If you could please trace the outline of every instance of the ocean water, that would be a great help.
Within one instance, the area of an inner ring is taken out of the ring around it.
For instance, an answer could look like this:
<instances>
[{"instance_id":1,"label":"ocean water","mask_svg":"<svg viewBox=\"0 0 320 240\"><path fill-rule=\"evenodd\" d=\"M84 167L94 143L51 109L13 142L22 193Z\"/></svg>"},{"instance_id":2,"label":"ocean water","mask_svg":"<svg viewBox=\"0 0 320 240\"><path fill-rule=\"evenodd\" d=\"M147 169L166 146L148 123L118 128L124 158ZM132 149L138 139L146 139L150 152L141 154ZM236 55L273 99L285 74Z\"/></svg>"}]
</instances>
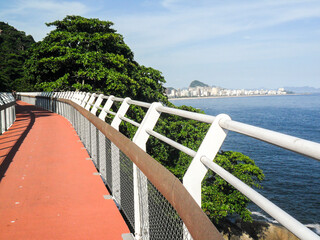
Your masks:
<instances>
[{"instance_id":1,"label":"ocean water","mask_svg":"<svg viewBox=\"0 0 320 240\"><path fill-rule=\"evenodd\" d=\"M225 151L230 150L242 152L244 154L255 160L256 164L262 169L265 175L265 179L262 183L263 188L259 192L292 216L315 231L320 235L320 161L308 158L257 140L229 131L228 135L222 147ZM203 99L171 100L176 106L186 105L201 109L207 114L216 116L221 113L228 114L233 120L276 131L320 143L320 95L298 95L276 96L246 97ZM248 208L252 211L254 218L258 219L262 218L273 223L275 220L252 203Z\"/></svg>"}]
</instances>

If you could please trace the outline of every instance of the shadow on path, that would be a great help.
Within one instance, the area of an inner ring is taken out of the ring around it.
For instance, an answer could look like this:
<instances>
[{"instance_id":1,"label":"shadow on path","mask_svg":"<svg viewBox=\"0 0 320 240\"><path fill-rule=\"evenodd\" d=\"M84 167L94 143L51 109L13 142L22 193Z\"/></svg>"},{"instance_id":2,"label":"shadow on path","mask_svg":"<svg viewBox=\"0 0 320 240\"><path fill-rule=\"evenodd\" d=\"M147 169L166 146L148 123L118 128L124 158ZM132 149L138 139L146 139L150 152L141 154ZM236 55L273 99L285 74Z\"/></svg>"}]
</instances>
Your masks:
<instances>
[{"instance_id":1,"label":"shadow on path","mask_svg":"<svg viewBox=\"0 0 320 240\"><path fill-rule=\"evenodd\" d=\"M28 127L23 127L24 129L22 133L17 136L21 135L20 136L5 157L0 166L0 183L6 172L9 167L11 162L22 143L31 129L34 124L35 120L35 114L32 112L35 110L40 110L34 106L30 105L22 105L20 101L17 101L16 110L17 115L17 119L16 121L10 128L6 133L6 135L2 135L6 138L8 137L7 135L13 134L17 133L14 130L18 128L21 129L21 127L14 128L19 124L19 122L28 120L29 122L27 126ZM1 140L1 135L0 137L0 142Z\"/></svg>"}]
</instances>

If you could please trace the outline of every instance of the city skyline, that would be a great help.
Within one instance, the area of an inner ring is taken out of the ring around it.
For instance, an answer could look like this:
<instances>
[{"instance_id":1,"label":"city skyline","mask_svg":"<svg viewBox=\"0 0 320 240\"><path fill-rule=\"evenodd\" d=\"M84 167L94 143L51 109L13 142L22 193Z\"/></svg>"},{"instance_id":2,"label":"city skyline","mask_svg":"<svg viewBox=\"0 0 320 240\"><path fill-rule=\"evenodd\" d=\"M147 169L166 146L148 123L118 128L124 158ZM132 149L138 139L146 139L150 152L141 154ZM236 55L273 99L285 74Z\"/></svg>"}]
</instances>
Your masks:
<instances>
[{"instance_id":1,"label":"city skyline","mask_svg":"<svg viewBox=\"0 0 320 240\"><path fill-rule=\"evenodd\" d=\"M171 88L167 88L166 91L166 95L170 98L178 98L201 97L206 97L229 96L247 96L268 95L285 95L292 92L288 91L287 92L284 88L272 89L243 89L245 88L237 89L229 89L221 87L215 86L196 86L192 87L190 86L187 88L177 88L179 89Z\"/></svg>"},{"instance_id":2,"label":"city skyline","mask_svg":"<svg viewBox=\"0 0 320 240\"><path fill-rule=\"evenodd\" d=\"M124 40L134 53L136 61L140 64L160 70L167 81L166 87L182 88L194 79L198 79L210 85L216 85L228 88L277 88L285 86L309 86L320 88L320 29L320 2L316 0L285 0L281 1L271 0L263 0L258 2L251 0L239 1L216 1L200 0L196 2L189 0L160 0L156 1L144 0L131 1L127 0L117 1L109 1L95 0L91 1L77 0L72 1L66 0L47 1L33 0L14 0L10 1L0 1L0 20L8 23L19 30L31 35L38 41L43 39L53 28L46 27L45 23L63 19L67 15L79 15L90 18L97 18L114 22L114 28L124 36Z\"/></svg>"}]
</instances>

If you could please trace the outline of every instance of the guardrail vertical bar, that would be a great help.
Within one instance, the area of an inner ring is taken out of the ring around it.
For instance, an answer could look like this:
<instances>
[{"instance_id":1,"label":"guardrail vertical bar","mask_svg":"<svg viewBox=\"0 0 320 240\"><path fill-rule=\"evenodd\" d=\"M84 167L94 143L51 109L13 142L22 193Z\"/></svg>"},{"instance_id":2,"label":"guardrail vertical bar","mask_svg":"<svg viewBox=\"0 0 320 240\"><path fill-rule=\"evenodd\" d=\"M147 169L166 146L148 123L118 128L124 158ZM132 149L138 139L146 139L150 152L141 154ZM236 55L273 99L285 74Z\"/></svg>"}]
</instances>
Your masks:
<instances>
[{"instance_id":1,"label":"guardrail vertical bar","mask_svg":"<svg viewBox=\"0 0 320 240\"><path fill-rule=\"evenodd\" d=\"M0 114L0 133L1 135L4 131L3 132L4 121L3 123L4 119L3 112L1 109ZM4 103L1 97L2 94L0 92L0 106L4 104Z\"/></svg>"},{"instance_id":2,"label":"guardrail vertical bar","mask_svg":"<svg viewBox=\"0 0 320 240\"><path fill-rule=\"evenodd\" d=\"M134 163L133 168L134 190L134 199L135 221L135 236L137 240L141 239L143 234L143 239L149 239L149 223L148 200L147 179L142 172L141 172ZM146 143L150 135L147 132L148 129L152 130L156 124L159 118L161 113L156 110L157 107L162 106L162 104L156 102L151 105L142 121L140 126L134 136L132 141L143 150L146 151ZM146 193L145 199L143 200L144 206L140 206L140 196L142 191ZM139 189L139 184L143 189Z\"/></svg>"},{"instance_id":3,"label":"guardrail vertical bar","mask_svg":"<svg viewBox=\"0 0 320 240\"><path fill-rule=\"evenodd\" d=\"M201 156L206 156L213 160L220 149L227 135L227 131L220 127L219 122L222 119L230 119L229 115L221 114L216 117L214 121L211 125L198 150L196 154L188 168L183 178L183 184L188 191L195 200L201 208L201 183L207 172L207 168L201 161ZM191 237L185 225L183 225L184 231L183 230L184 239L190 239Z\"/></svg>"},{"instance_id":4,"label":"guardrail vertical bar","mask_svg":"<svg viewBox=\"0 0 320 240\"><path fill-rule=\"evenodd\" d=\"M120 153L118 147L116 147L112 142L111 144L111 154L112 164L111 162L112 168L112 186L114 198L116 199L118 204L121 206L121 182L120 175L121 177L120 170ZM131 105L127 102L131 99L129 98L125 98L117 112L111 124L112 127L119 131L119 127L122 121L120 117L125 115L130 106Z\"/></svg>"},{"instance_id":5,"label":"guardrail vertical bar","mask_svg":"<svg viewBox=\"0 0 320 240\"><path fill-rule=\"evenodd\" d=\"M107 100L104 106L99 115L99 118L103 120L104 122L105 120L105 119L107 115L107 110L108 112L113 104L113 102L114 96L112 95L110 95Z\"/></svg>"},{"instance_id":6,"label":"guardrail vertical bar","mask_svg":"<svg viewBox=\"0 0 320 240\"><path fill-rule=\"evenodd\" d=\"M96 166L97 166L98 162L98 156L97 158L98 153L97 144L98 132L97 130L92 123L88 123L88 139L89 141L87 147L89 153L92 159ZM88 101L86 103L84 108L89 111L90 111L91 105L95 100L96 96L98 96L97 94L93 93L90 97Z\"/></svg>"},{"instance_id":7,"label":"guardrail vertical bar","mask_svg":"<svg viewBox=\"0 0 320 240\"><path fill-rule=\"evenodd\" d=\"M49 97L50 98L49 101L49 110L53 112L55 112L54 107L54 102L53 97L54 99L54 93L52 92L50 92Z\"/></svg>"},{"instance_id":8,"label":"guardrail vertical bar","mask_svg":"<svg viewBox=\"0 0 320 240\"><path fill-rule=\"evenodd\" d=\"M95 99L97 95L98 96L97 94L93 93L86 104L85 107L86 110L90 111L91 105L91 103L92 105Z\"/></svg>"},{"instance_id":9,"label":"guardrail vertical bar","mask_svg":"<svg viewBox=\"0 0 320 240\"><path fill-rule=\"evenodd\" d=\"M101 104L103 100L103 94L100 94L96 100L91 110L91 113L95 115L96 115L96 113L98 109L97 106L98 108Z\"/></svg>"},{"instance_id":10,"label":"guardrail vertical bar","mask_svg":"<svg viewBox=\"0 0 320 240\"><path fill-rule=\"evenodd\" d=\"M99 160L102 160L100 161L99 162L99 171L101 175L105 182L107 182L107 168L106 164L107 158L107 153L106 144L107 144L105 136L103 134L99 134ZM110 95L112 96L109 96L104 106L99 115L99 118L104 121L107 115L107 112L105 111L109 111L113 103L113 100L114 96ZM102 101L103 100L103 96L101 96ZM94 105L97 107L97 104ZM108 186L111 187L112 189L112 186ZM99 106L101 104L100 102Z\"/></svg>"},{"instance_id":11,"label":"guardrail vertical bar","mask_svg":"<svg viewBox=\"0 0 320 240\"><path fill-rule=\"evenodd\" d=\"M213 160L220 149L227 135L228 131L220 127L219 122L222 119L231 119L227 114L221 114L216 117L214 121L211 125L197 152L186 172L183 178L183 184L191 195L195 200L201 208L201 183L207 172L207 168L201 161L201 157L205 156Z\"/></svg>"},{"instance_id":12,"label":"guardrail vertical bar","mask_svg":"<svg viewBox=\"0 0 320 240\"><path fill-rule=\"evenodd\" d=\"M76 103L78 104L79 103L79 99L78 101L80 94L80 92L75 92L72 97L71 100Z\"/></svg>"},{"instance_id":13,"label":"guardrail vertical bar","mask_svg":"<svg viewBox=\"0 0 320 240\"><path fill-rule=\"evenodd\" d=\"M81 92L79 93L78 104L81 105L86 96L86 93L85 92Z\"/></svg>"},{"instance_id":14,"label":"guardrail vertical bar","mask_svg":"<svg viewBox=\"0 0 320 240\"><path fill-rule=\"evenodd\" d=\"M88 100L89 100L91 94L90 93L86 93L84 98L81 103L80 106L85 107L85 105L86 105Z\"/></svg>"},{"instance_id":15,"label":"guardrail vertical bar","mask_svg":"<svg viewBox=\"0 0 320 240\"><path fill-rule=\"evenodd\" d=\"M130 104L128 103L131 99L128 97L126 98L125 98L117 112L111 124L112 127L119 131L119 127L121 123L121 121L122 121L120 117L125 115L130 106Z\"/></svg>"}]
</instances>

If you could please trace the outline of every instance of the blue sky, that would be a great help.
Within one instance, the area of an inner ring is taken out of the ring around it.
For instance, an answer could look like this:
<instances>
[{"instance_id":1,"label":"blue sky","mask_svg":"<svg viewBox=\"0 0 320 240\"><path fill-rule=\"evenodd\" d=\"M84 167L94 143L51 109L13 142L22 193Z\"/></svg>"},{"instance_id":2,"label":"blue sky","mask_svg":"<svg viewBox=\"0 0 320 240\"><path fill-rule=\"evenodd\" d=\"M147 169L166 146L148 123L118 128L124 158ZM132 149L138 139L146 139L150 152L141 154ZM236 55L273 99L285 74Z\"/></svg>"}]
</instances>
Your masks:
<instances>
[{"instance_id":1,"label":"blue sky","mask_svg":"<svg viewBox=\"0 0 320 240\"><path fill-rule=\"evenodd\" d=\"M167 82L164 86L170 86L178 88L188 86L192 80L199 80L211 85L215 85L230 88L276 88L286 86L307 86L320 87L320 0L244 0L240 1L230 0L126 0L111 1L105 0L80 1L56 0L52 1L30 0L0 0L0 20L8 23L18 29L32 35L36 41L41 40L52 28L46 27L45 23L64 18L67 15L79 15L90 18L97 18L114 22L114 28L124 36L126 42L133 51L136 59L140 64L158 69L162 72Z\"/></svg>"}]
</instances>

